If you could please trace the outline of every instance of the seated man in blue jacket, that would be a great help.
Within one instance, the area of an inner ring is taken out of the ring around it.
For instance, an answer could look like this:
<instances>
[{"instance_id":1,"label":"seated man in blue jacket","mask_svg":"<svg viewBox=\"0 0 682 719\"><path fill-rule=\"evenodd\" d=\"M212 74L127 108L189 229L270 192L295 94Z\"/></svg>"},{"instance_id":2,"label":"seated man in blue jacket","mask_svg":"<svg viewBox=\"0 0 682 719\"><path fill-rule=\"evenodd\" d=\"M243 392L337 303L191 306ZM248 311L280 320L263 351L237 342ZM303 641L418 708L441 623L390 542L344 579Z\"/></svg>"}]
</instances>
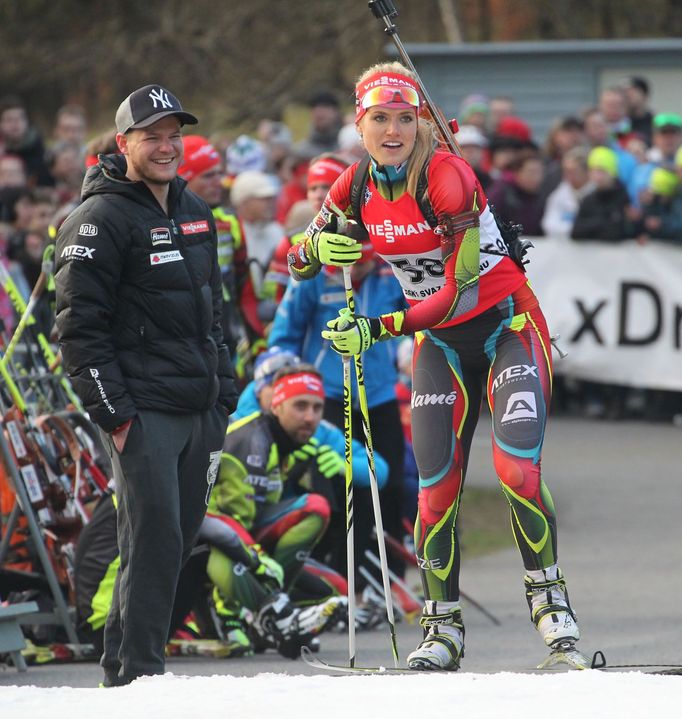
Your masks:
<instances>
[{"instance_id":1,"label":"seated man in blue jacket","mask_svg":"<svg viewBox=\"0 0 682 719\"><path fill-rule=\"evenodd\" d=\"M269 343L290 351L317 368L323 376L327 396L324 417L339 428L343 428L343 373L341 357L332 350L330 342L322 339L320 333L347 303L341 270L328 266L310 281L299 283L291 282L278 309L269 338ZM404 439L394 387L397 380L394 342L377 343L363 355L365 383L374 447L388 462L389 470L388 482L381 492L382 517L386 532L401 541L406 531L402 524ZM390 310L401 310L406 306L401 289L391 270L375 255L370 243L364 242L363 258L351 267L357 314L368 316ZM373 520L369 490L357 489L354 498L356 559L360 561L369 545ZM356 438L362 440L362 424L357 397L357 392L353 391L353 430ZM399 576L405 572L401 559L390 557L390 566ZM362 587L364 580L358 577L358 586Z\"/></svg>"}]
</instances>

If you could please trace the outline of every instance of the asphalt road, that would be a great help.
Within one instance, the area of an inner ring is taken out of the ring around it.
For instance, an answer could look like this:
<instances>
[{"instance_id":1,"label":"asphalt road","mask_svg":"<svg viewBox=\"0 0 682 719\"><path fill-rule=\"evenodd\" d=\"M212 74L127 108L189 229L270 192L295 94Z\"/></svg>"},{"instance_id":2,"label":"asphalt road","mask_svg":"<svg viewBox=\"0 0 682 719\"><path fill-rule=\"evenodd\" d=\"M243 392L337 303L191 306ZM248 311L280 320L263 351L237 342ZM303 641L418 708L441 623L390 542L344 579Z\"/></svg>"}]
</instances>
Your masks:
<instances>
[{"instance_id":1,"label":"asphalt road","mask_svg":"<svg viewBox=\"0 0 682 719\"><path fill-rule=\"evenodd\" d=\"M579 647L588 654L600 648L612 664L649 663L682 663L679 626L682 573L679 569L682 529L680 522L682 495L680 463L682 456L682 429L669 425L632 422L612 422L557 418L550 421L545 446L542 471L553 495L559 518L559 554L583 636ZM461 588L500 620L499 627L465 601L463 606L466 635L466 652L461 671L486 672L530 670L545 655L543 644L530 623L523 588L523 568L516 548L464 562ZM166 665L170 673L192 675L229 674L248 677L262 672L309 674L314 672L300 660L290 662L272 652L243 659L171 658ZM48 686L95 687L101 678L97 664L79 664L32 666L25 674L0 669L0 685L14 684ZM468 482L480 486L496 486L490 455L489 426L482 420L474 440ZM357 634L357 664L392 666L388 631L379 630ZM347 655L347 636L338 634L324 634L320 657L343 664ZM401 659L418 643L421 629L403 622L397 628Z\"/></svg>"}]
</instances>

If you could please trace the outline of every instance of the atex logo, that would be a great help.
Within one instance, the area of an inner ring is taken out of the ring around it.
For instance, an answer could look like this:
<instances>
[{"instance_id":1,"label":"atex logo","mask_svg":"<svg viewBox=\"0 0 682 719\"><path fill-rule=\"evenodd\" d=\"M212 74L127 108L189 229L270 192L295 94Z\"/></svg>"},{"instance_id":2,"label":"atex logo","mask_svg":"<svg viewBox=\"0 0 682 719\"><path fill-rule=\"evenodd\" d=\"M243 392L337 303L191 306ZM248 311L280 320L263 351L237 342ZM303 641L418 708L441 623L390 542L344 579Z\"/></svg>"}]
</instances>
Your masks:
<instances>
[{"instance_id":1,"label":"atex logo","mask_svg":"<svg viewBox=\"0 0 682 719\"><path fill-rule=\"evenodd\" d=\"M156 110L157 106L157 100L160 105L161 109L172 108L172 104L168 97L166 91L161 88L150 91L149 96L153 103L153 106Z\"/></svg>"},{"instance_id":2,"label":"atex logo","mask_svg":"<svg viewBox=\"0 0 682 719\"><path fill-rule=\"evenodd\" d=\"M90 237L98 235L98 227L95 225L87 223L84 223L80 225L78 233L79 235L86 236Z\"/></svg>"},{"instance_id":3,"label":"atex logo","mask_svg":"<svg viewBox=\"0 0 682 719\"><path fill-rule=\"evenodd\" d=\"M94 259L95 248L73 244L75 245L70 245L64 248L61 254L61 258L82 259Z\"/></svg>"},{"instance_id":4,"label":"atex logo","mask_svg":"<svg viewBox=\"0 0 682 719\"><path fill-rule=\"evenodd\" d=\"M447 394L418 394L415 392L412 393L411 404L411 408L430 405L452 405L456 402L457 394L454 390Z\"/></svg>"},{"instance_id":5,"label":"atex logo","mask_svg":"<svg viewBox=\"0 0 682 719\"><path fill-rule=\"evenodd\" d=\"M501 372L497 376L493 382L492 387L493 391L497 390L504 383L509 380L527 376L538 377L537 372L537 366L531 366L524 364L514 365L506 368Z\"/></svg>"},{"instance_id":6,"label":"atex logo","mask_svg":"<svg viewBox=\"0 0 682 719\"><path fill-rule=\"evenodd\" d=\"M160 228L155 228L150 230L152 245L155 246L161 244L172 244L170 232L169 228L162 227Z\"/></svg>"},{"instance_id":7,"label":"atex logo","mask_svg":"<svg viewBox=\"0 0 682 719\"><path fill-rule=\"evenodd\" d=\"M533 392L515 392L508 398L506 410L501 420L502 424L503 423L515 420L528 419L537 419L537 412L536 399Z\"/></svg>"}]
</instances>

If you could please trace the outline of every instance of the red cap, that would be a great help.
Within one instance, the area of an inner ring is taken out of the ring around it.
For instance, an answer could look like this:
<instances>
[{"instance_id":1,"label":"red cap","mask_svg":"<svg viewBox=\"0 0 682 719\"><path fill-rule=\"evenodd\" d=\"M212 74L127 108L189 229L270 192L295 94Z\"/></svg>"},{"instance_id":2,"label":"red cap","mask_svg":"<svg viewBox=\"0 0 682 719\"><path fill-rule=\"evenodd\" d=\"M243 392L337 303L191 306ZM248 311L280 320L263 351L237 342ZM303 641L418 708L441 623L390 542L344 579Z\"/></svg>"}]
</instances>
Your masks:
<instances>
[{"instance_id":1,"label":"red cap","mask_svg":"<svg viewBox=\"0 0 682 719\"><path fill-rule=\"evenodd\" d=\"M184 154L183 164L178 168L178 174L186 180L190 181L195 177L212 168L220 163L220 157L218 152L210 143L207 138L196 135L183 136Z\"/></svg>"},{"instance_id":2,"label":"red cap","mask_svg":"<svg viewBox=\"0 0 682 719\"><path fill-rule=\"evenodd\" d=\"M514 116L507 116L501 119L496 129L495 134L499 136L512 137L525 142L531 140L531 130L528 124L519 118Z\"/></svg>"},{"instance_id":3,"label":"red cap","mask_svg":"<svg viewBox=\"0 0 682 719\"><path fill-rule=\"evenodd\" d=\"M347 166L346 164L333 158L324 158L312 163L308 169L307 176L307 186L310 187L317 184L321 184L331 186L334 182L343 172Z\"/></svg>"}]
</instances>

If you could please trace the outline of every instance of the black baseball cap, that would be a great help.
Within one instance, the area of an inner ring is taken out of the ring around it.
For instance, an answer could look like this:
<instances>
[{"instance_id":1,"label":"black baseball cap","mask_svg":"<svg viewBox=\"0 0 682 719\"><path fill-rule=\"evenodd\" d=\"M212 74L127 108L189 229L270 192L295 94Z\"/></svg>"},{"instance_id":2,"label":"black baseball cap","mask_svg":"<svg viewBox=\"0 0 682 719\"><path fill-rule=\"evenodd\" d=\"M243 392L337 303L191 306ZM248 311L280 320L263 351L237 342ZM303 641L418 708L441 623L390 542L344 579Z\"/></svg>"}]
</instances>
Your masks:
<instances>
[{"instance_id":1,"label":"black baseball cap","mask_svg":"<svg viewBox=\"0 0 682 719\"><path fill-rule=\"evenodd\" d=\"M116 113L115 121L118 132L125 134L130 130L148 127L164 117L172 115L176 116L182 124L197 124L198 120L193 114L184 111L178 99L171 93L160 85L147 85L132 92L120 105Z\"/></svg>"}]
</instances>

